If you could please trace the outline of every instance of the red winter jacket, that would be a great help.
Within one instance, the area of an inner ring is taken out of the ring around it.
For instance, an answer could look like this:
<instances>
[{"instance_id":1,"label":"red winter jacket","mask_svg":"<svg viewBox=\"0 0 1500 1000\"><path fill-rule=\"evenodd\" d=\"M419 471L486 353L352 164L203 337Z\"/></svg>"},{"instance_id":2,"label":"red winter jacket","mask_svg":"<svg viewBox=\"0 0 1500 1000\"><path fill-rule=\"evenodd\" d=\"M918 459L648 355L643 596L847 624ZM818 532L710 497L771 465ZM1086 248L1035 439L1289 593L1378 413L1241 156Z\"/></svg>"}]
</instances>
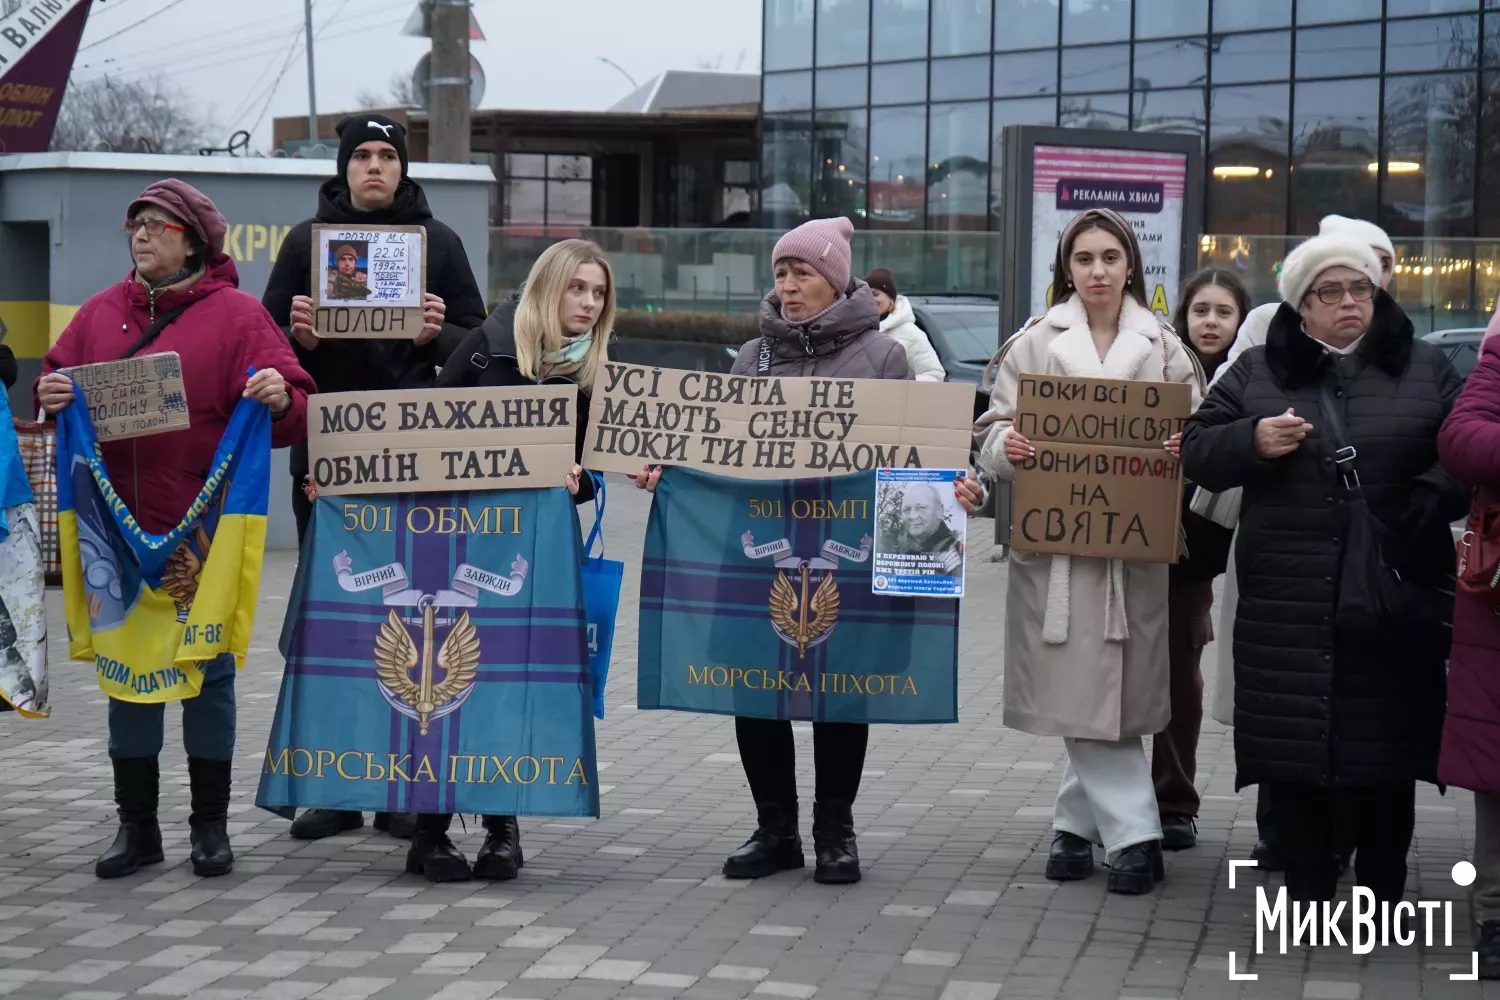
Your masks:
<instances>
[{"instance_id":1,"label":"red winter jacket","mask_svg":"<svg viewBox=\"0 0 1500 1000\"><path fill-rule=\"evenodd\" d=\"M1440 782L1477 791L1500 793L1500 614L1460 588L1455 600L1453 641L1447 679L1447 705L1438 773ZM1500 337L1488 337L1482 347L1480 359L1441 430L1438 442L1442 463L1454 477L1477 489L1476 502L1481 505L1500 503Z\"/></svg>"},{"instance_id":2,"label":"red winter jacket","mask_svg":"<svg viewBox=\"0 0 1500 1000\"><path fill-rule=\"evenodd\" d=\"M79 364L119 360L144 333L154 316L190 301L194 304L169 324L141 354L175 352L180 355L190 417L189 429L102 445L102 454L117 491L146 531L161 534L176 526L202 487L230 415L241 398L249 369L275 368L285 378L293 401L289 411L271 424L273 447L287 447L305 438L306 396L317 388L300 365L286 337L255 297L238 290L239 277L232 259L221 253L209 264L206 274L190 288L159 293L153 309L148 289L132 275L92 297L81 308L44 359L43 374Z\"/></svg>"}]
</instances>

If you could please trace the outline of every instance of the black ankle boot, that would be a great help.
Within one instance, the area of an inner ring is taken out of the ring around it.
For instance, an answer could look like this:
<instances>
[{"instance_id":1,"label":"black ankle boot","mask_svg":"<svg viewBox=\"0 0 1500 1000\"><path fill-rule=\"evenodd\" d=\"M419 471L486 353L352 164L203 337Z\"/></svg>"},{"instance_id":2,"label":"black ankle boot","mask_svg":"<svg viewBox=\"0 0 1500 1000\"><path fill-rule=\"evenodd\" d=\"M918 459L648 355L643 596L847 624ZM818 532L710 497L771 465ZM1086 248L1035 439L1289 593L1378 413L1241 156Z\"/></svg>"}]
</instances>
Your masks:
<instances>
[{"instance_id":1,"label":"black ankle boot","mask_svg":"<svg viewBox=\"0 0 1500 1000\"><path fill-rule=\"evenodd\" d=\"M1047 879L1055 881L1069 881L1085 879L1091 875L1095 866L1093 847L1086 839L1065 831L1057 831L1050 848L1045 873Z\"/></svg>"},{"instance_id":2,"label":"black ankle boot","mask_svg":"<svg viewBox=\"0 0 1500 1000\"><path fill-rule=\"evenodd\" d=\"M846 884L858 882L861 878L851 803L837 800L815 802L814 811L815 881L824 884Z\"/></svg>"},{"instance_id":3,"label":"black ankle boot","mask_svg":"<svg viewBox=\"0 0 1500 1000\"><path fill-rule=\"evenodd\" d=\"M432 883L460 882L470 880L472 873L466 858L457 849L446 832L424 829L419 825L413 835L406 861L406 871L410 874L424 875Z\"/></svg>"},{"instance_id":4,"label":"black ankle boot","mask_svg":"<svg viewBox=\"0 0 1500 1000\"><path fill-rule=\"evenodd\" d=\"M798 827L798 810L795 802L788 805L777 803L761 803L757 804L758 826L753 835L725 861L721 872L728 878L762 878L783 870L803 867L805 862Z\"/></svg>"},{"instance_id":5,"label":"black ankle boot","mask_svg":"<svg viewBox=\"0 0 1500 1000\"><path fill-rule=\"evenodd\" d=\"M1149 893L1164 879L1164 865L1160 841L1156 840L1128 847L1119 852L1110 867L1107 890L1112 893L1138 895Z\"/></svg>"},{"instance_id":6,"label":"black ankle boot","mask_svg":"<svg viewBox=\"0 0 1500 1000\"><path fill-rule=\"evenodd\" d=\"M140 866L159 863L164 860L160 831L157 819L159 772L158 757L113 759L115 794L120 824L114 843L96 860L96 876L100 878L120 878L136 872Z\"/></svg>"},{"instance_id":7,"label":"black ankle boot","mask_svg":"<svg viewBox=\"0 0 1500 1000\"><path fill-rule=\"evenodd\" d=\"M226 875L232 871L234 858L227 831L227 819L230 796L232 761L190 757L188 761L191 797L190 832L191 847L190 856L194 873L202 878Z\"/></svg>"},{"instance_id":8,"label":"black ankle boot","mask_svg":"<svg viewBox=\"0 0 1500 1000\"><path fill-rule=\"evenodd\" d=\"M487 836L476 859L474 870L475 877L488 880L509 880L517 877L520 868L524 866L524 855L520 841L518 823L515 816L486 816L483 821Z\"/></svg>"},{"instance_id":9,"label":"black ankle boot","mask_svg":"<svg viewBox=\"0 0 1500 1000\"><path fill-rule=\"evenodd\" d=\"M1500 921L1486 921L1481 926L1477 947L1479 972L1480 979L1485 980L1500 979Z\"/></svg>"}]
</instances>

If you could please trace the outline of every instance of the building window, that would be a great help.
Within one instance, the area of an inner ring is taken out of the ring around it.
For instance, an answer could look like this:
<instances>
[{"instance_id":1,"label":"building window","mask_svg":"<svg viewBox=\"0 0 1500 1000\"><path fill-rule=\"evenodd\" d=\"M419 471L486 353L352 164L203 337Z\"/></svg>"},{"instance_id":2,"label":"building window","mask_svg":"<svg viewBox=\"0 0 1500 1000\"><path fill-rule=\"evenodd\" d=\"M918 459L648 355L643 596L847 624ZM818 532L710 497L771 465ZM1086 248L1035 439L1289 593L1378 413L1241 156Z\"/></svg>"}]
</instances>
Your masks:
<instances>
[{"instance_id":1,"label":"building window","mask_svg":"<svg viewBox=\"0 0 1500 1000\"><path fill-rule=\"evenodd\" d=\"M813 20L812 0L764 0L764 43L763 68L766 72L788 69L800 69L812 66Z\"/></svg>"},{"instance_id":2,"label":"building window","mask_svg":"<svg viewBox=\"0 0 1500 1000\"><path fill-rule=\"evenodd\" d=\"M1128 93L1069 96L1060 99L1058 117L1060 126L1082 128L1128 130L1130 114L1130 101Z\"/></svg>"},{"instance_id":3,"label":"building window","mask_svg":"<svg viewBox=\"0 0 1500 1000\"><path fill-rule=\"evenodd\" d=\"M1129 0L1065 0L1061 42L1066 45L1084 44L1114 41L1129 37L1131 4Z\"/></svg>"},{"instance_id":4,"label":"building window","mask_svg":"<svg viewBox=\"0 0 1500 1000\"><path fill-rule=\"evenodd\" d=\"M1063 93L1081 93L1129 89L1130 84L1130 47L1125 45L1062 50L1062 86Z\"/></svg>"},{"instance_id":5,"label":"building window","mask_svg":"<svg viewBox=\"0 0 1500 1000\"><path fill-rule=\"evenodd\" d=\"M851 219L857 227L862 227L866 216L866 172L868 156L867 110L861 108L853 110L819 112L816 117L815 155L814 172L818 180L816 194L815 215L822 217L842 216Z\"/></svg>"},{"instance_id":6,"label":"building window","mask_svg":"<svg viewBox=\"0 0 1500 1000\"><path fill-rule=\"evenodd\" d=\"M1004 158L1003 141L1005 127L1015 125L1032 125L1053 126L1057 125L1057 99L1053 97L998 100L992 102L990 159L991 163L990 195L991 229L998 230L1002 227L1003 178Z\"/></svg>"},{"instance_id":7,"label":"building window","mask_svg":"<svg viewBox=\"0 0 1500 1000\"><path fill-rule=\"evenodd\" d=\"M1214 0L1212 28L1215 34L1223 32L1283 27L1291 25L1292 0Z\"/></svg>"},{"instance_id":8,"label":"building window","mask_svg":"<svg viewBox=\"0 0 1500 1000\"><path fill-rule=\"evenodd\" d=\"M1478 62L1478 16L1421 19L1388 23L1386 46L1386 73L1450 70L1475 67Z\"/></svg>"},{"instance_id":9,"label":"building window","mask_svg":"<svg viewBox=\"0 0 1500 1000\"><path fill-rule=\"evenodd\" d=\"M1378 78L1295 84L1291 188L1292 215L1290 233L1317 233L1319 220L1330 212L1362 219L1376 218L1380 86Z\"/></svg>"},{"instance_id":10,"label":"building window","mask_svg":"<svg viewBox=\"0 0 1500 1000\"><path fill-rule=\"evenodd\" d=\"M975 98L986 98L990 96L990 58L986 56L933 60L931 64L930 100L936 101L959 100Z\"/></svg>"},{"instance_id":11,"label":"building window","mask_svg":"<svg viewBox=\"0 0 1500 1000\"><path fill-rule=\"evenodd\" d=\"M931 49L934 56L958 55L989 52L990 28L992 19L991 0L932 0L932 36Z\"/></svg>"},{"instance_id":12,"label":"building window","mask_svg":"<svg viewBox=\"0 0 1500 1000\"><path fill-rule=\"evenodd\" d=\"M925 176L926 106L875 108L870 112L869 224L872 229L896 229L919 230L924 228Z\"/></svg>"},{"instance_id":13,"label":"building window","mask_svg":"<svg viewBox=\"0 0 1500 1000\"><path fill-rule=\"evenodd\" d=\"M767 114L763 119L761 216L763 225L768 228L787 229L795 226L808 219L811 200L812 121L804 114L778 115Z\"/></svg>"},{"instance_id":14,"label":"building window","mask_svg":"<svg viewBox=\"0 0 1500 1000\"><path fill-rule=\"evenodd\" d=\"M819 108L838 108L864 106L867 102L868 70L866 66L821 70L816 72L816 103Z\"/></svg>"},{"instance_id":15,"label":"building window","mask_svg":"<svg viewBox=\"0 0 1500 1000\"><path fill-rule=\"evenodd\" d=\"M504 222L508 225L542 225L587 226L592 223L592 159L586 156L559 154L513 154L505 155L506 194Z\"/></svg>"},{"instance_id":16,"label":"building window","mask_svg":"<svg viewBox=\"0 0 1500 1000\"><path fill-rule=\"evenodd\" d=\"M883 65L876 65L871 68L871 103L876 105L889 104L899 104L925 100L927 95L927 77L928 67L925 61Z\"/></svg>"},{"instance_id":17,"label":"building window","mask_svg":"<svg viewBox=\"0 0 1500 1000\"><path fill-rule=\"evenodd\" d=\"M1381 225L1393 236L1462 237L1473 236L1475 151L1473 143L1477 130L1478 79L1475 73L1461 73L1422 77L1390 78L1385 85L1382 162L1383 172Z\"/></svg>"},{"instance_id":18,"label":"building window","mask_svg":"<svg viewBox=\"0 0 1500 1000\"><path fill-rule=\"evenodd\" d=\"M767 74L762 75L763 87L762 106L766 113L808 109L812 107L812 73L808 71Z\"/></svg>"},{"instance_id":19,"label":"building window","mask_svg":"<svg viewBox=\"0 0 1500 1000\"><path fill-rule=\"evenodd\" d=\"M1202 88L1175 90L1135 90L1132 102L1132 129L1137 131L1193 134L1201 136L1206 132L1205 93Z\"/></svg>"},{"instance_id":20,"label":"building window","mask_svg":"<svg viewBox=\"0 0 1500 1000\"><path fill-rule=\"evenodd\" d=\"M880 61L920 58L927 56L928 0L873 0L872 20L873 24L873 60Z\"/></svg>"},{"instance_id":21,"label":"building window","mask_svg":"<svg viewBox=\"0 0 1500 1000\"><path fill-rule=\"evenodd\" d=\"M988 159L990 116L989 102L970 102L959 104L934 104L930 111L928 158L929 162L927 193L928 228L934 230L985 230L988 224L987 192L990 170Z\"/></svg>"},{"instance_id":22,"label":"building window","mask_svg":"<svg viewBox=\"0 0 1500 1000\"><path fill-rule=\"evenodd\" d=\"M1156 38L1206 34L1208 3L1179 0L1135 0L1135 37L1140 38Z\"/></svg>"},{"instance_id":23,"label":"building window","mask_svg":"<svg viewBox=\"0 0 1500 1000\"><path fill-rule=\"evenodd\" d=\"M1300 0L1297 12L1297 23L1301 25L1354 21L1380 18L1382 13L1382 0Z\"/></svg>"},{"instance_id":24,"label":"building window","mask_svg":"<svg viewBox=\"0 0 1500 1000\"><path fill-rule=\"evenodd\" d=\"M1478 6L1478 0L1388 0L1387 15L1391 17L1414 15L1444 13L1475 10Z\"/></svg>"},{"instance_id":25,"label":"building window","mask_svg":"<svg viewBox=\"0 0 1500 1000\"><path fill-rule=\"evenodd\" d=\"M1259 33L1222 36L1216 34L1210 43L1213 50L1212 78L1215 85L1287 79L1290 75L1290 32L1263 32Z\"/></svg>"},{"instance_id":26,"label":"building window","mask_svg":"<svg viewBox=\"0 0 1500 1000\"><path fill-rule=\"evenodd\" d=\"M841 65L866 62L869 55L869 20L870 0L817 0L817 62L818 66Z\"/></svg>"},{"instance_id":27,"label":"building window","mask_svg":"<svg viewBox=\"0 0 1500 1000\"><path fill-rule=\"evenodd\" d=\"M1379 73L1380 69L1382 26L1378 23L1298 30L1296 44L1295 77L1299 79L1350 76Z\"/></svg>"},{"instance_id":28,"label":"building window","mask_svg":"<svg viewBox=\"0 0 1500 1000\"><path fill-rule=\"evenodd\" d=\"M737 216L748 217L754 207L756 189L758 184L757 163L752 160L726 160L721 163L721 201L718 219L727 220Z\"/></svg>"},{"instance_id":29,"label":"building window","mask_svg":"<svg viewBox=\"0 0 1500 1000\"><path fill-rule=\"evenodd\" d=\"M1198 37L1172 41L1136 43L1133 74L1135 88L1141 90L1202 85L1206 82L1207 46L1204 38Z\"/></svg>"},{"instance_id":30,"label":"building window","mask_svg":"<svg viewBox=\"0 0 1500 1000\"><path fill-rule=\"evenodd\" d=\"M993 93L994 97L1028 96L1057 93L1058 50L1047 50L1035 52L1004 53L994 57L993 81Z\"/></svg>"},{"instance_id":31,"label":"building window","mask_svg":"<svg viewBox=\"0 0 1500 1000\"><path fill-rule=\"evenodd\" d=\"M1500 72L1485 72L1482 78L1483 84L1480 96L1481 119L1478 138L1481 154L1479 158L1479 198L1478 233L1489 235L1500 232Z\"/></svg>"},{"instance_id":32,"label":"building window","mask_svg":"<svg viewBox=\"0 0 1500 1000\"><path fill-rule=\"evenodd\" d=\"M1209 170L1206 232L1247 235L1277 235L1285 232L1289 144L1288 118L1291 88L1285 84L1265 86L1214 88L1210 97Z\"/></svg>"}]
</instances>

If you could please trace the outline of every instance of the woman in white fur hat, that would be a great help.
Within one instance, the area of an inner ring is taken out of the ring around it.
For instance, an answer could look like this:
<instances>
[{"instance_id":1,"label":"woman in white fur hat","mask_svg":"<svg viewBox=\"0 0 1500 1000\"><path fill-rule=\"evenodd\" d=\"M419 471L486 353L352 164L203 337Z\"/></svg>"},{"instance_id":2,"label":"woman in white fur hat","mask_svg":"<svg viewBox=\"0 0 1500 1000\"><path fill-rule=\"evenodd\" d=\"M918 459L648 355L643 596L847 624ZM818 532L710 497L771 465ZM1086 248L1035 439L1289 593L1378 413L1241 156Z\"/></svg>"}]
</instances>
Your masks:
<instances>
[{"instance_id":1,"label":"woman in white fur hat","mask_svg":"<svg viewBox=\"0 0 1500 1000\"><path fill-rule=\"evenodd\" d=\"M1449 523L1466 508L1466 494L1438 463L1437 434L1462 385L1442 351L1415 338L1411 322L1381 286L1381 264L1370 246L1355 236L1332 234L1311 238L1287 256L1279 285L1284 301L1269 325L1265 345L1249 349L1220 379L1188 424L1181 447L1184 476L1212 491L1244 488L1238 536L1239 599L1233 637L1237 789L1256 783L1271 805L1285 861L1288 894L1301 903L1332 899L1338 882L1340 843L1355 845L1355 878L1381 901L1394 903L1402 897L1413 830L1415 781L1434 781L1444 709L1447 644L1441 627L1416 614L1416 599L1399 609L1400 626L1375 629L1354 625L1340 599L1353 591L1344 560L1358 514L1350 504L1361 497L1392 538L1378 543L1380 553L1410 586L1452 590L1453 554Z\"/></svg>"},{"instance_id":2,"label":"woman in white fur hat","mask_svg":"<svg viewBox=\"0 0 1500 1000\"><path fill-rule=\"evenodd\" d=\"M1015 551L1011 554L1006 609L1004 724L1031 734L1064 737L1068 759L1054 811L1055 835L1045 873L1050 880L1067 881L1089 877L1094 867L1093 844L1103 845L1110 866L1109 891L1130 894L1149 893L1164 876L1160 818L1143 738L1163 730L1169 720L1168 564ZM1204 389L1202 371L1178 337L1147 306L1141 253L1130 224L1113 211L1095 208L1076 217L1061 236L1054 266L1053 306L1011 341L992 390L990 410L976 423L976 436L984 442L978 464L996 480L1007 481L1035 450L1014 425L1021 372L1187 383L1195 407Z\"/></svg>"}]
</instances>

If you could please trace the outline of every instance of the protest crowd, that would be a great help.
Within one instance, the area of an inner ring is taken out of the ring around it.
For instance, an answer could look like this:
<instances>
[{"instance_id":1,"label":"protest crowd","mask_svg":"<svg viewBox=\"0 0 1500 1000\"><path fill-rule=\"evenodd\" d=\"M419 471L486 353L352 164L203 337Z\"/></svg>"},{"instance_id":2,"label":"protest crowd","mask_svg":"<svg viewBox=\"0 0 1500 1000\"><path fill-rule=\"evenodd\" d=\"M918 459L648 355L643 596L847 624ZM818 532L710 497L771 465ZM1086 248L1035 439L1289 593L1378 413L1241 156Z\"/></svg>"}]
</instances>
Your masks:
<instances>
[{"instance_id":1,"label":"protest crowd","mask_svg":"<svg viewBox=\"0 0 1500 1000\"><path fill-rule=\"evenodd\" d=\"M488 312L462 245L410 177L402 125L364 113L340 125L337 166L310 219L290 230L262 299L241 288L218 208L186 182L163 179L123 208L132 270L86 302L47 354L34 400L57 427L58 499L69 656L95 663L105 692L119 831L95 872L116 879L165 860L158 804L165 704L180 700L191 790L190 863L200 877L231 872L230 767L236 743L235 681L255 615L268 499L291 494L301 551L280 652L287 663L256 804L291 819L288 837L321 840L365 824L411 842L405 870L433 882L515 879L525 863L521 816L598 816L593 738L618 602L620 564L595 556L609 471L652 493L640 604L639 707L731 715L757 825L722 865L726 878L757 879L806 866L792 721L813 723L812 862L817 883L849 884L862 878L855 812L872 724L955 722L963 520L1001 490L1033 491L1053 467L1163 469L1174 493L1152 544L1070 550L1019 515L1010 542L1003 656L1005 725L1066 746L1045 875L1058 883L1092 878L1102 860L1111 893L1148 894L1170 876L1167 854L1197 845L1196 753L1204 710L1203 651L1218 636L1216 719L1233 727L1237 789L1258 786L1259 864L1283 873L1292 900L1331 901L1346 874L1392 905L1406 893L1418 781L1475 792L1480 970L1500 978L1500 376L1500 340L1489 339L1466 385L1387 293L1395 250L1374 224L1333 215L1284 259L1277 302L1255 307L1234 272L1210 268L1185 281L1170 322L1150 309L1141 247L1129 222L1108 208L1079 213L1058 238L1048 310L1002 340L977 423L970 392L949 382L889 270L853 275L849 219L814 219L784 234L773 250L774 283L729 376L632 368L614 361L615 275L597 245L566 239L542 252L525 283ZM0 706L18 726L47 715L46 640L36 514L9 419L0 424ZM152 438L112 433L94 419L79 368L173 355L186 421ZM1180 408L1150 439L1114 443L1049 437L1036 408L1077 380L1111 380ZM945 414L899 441L862 435L864 409ZM482 814L485 842L471 863L448 836L454 814ZM949 470L887 492L875 469ZM928 567L925 592L887 582L887 565ZM269 449L290 448L292 482L270 483ZM342 335L340 310L366 310L368 336ZM420 287L389 269L421 253ZM594 532L582 538L575 506L593 502ZM1451 524L1469 518L1456 558ZM968 614L1000 613L972 594Z\"/></svg>"}]
</instances>

